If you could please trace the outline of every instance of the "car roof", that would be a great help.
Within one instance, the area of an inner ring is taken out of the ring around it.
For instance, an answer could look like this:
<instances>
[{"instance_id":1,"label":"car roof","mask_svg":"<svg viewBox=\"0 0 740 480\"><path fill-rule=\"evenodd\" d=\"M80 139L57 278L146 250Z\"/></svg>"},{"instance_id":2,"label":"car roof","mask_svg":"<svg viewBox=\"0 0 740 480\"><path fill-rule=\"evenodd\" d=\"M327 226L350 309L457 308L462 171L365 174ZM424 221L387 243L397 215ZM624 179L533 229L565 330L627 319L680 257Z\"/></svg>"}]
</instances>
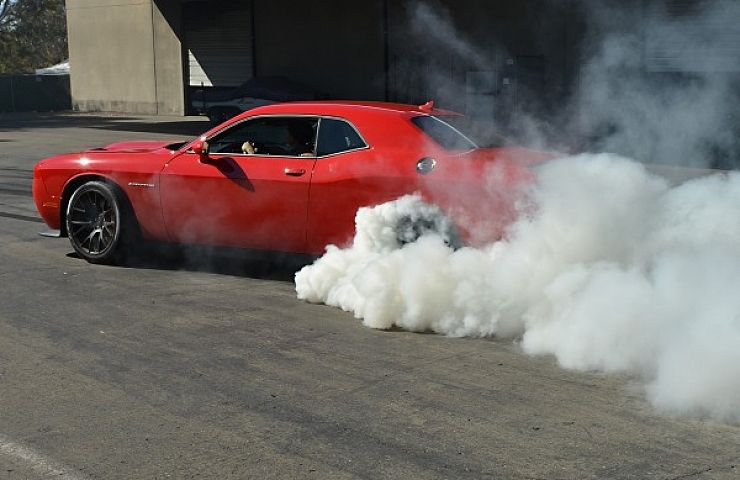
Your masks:
<instances>
[{"instance_id":1,"label":"car roof","mask_svg":"<svg viewBox=\"0 0 740 480\"><path fill-rule=\"evenodd\" d=\"M435 115L460 115L456 112L434 108L422 108L422 106L397 103L373 101L333 101L323 100L321 101L302 101L272 104L249 110L250 114L303 114L326 115L337 114L343 112L349 113L353 112L358 113L364 111L378 111L400 113L413 113Z\"/></svg>"}]
</instances>

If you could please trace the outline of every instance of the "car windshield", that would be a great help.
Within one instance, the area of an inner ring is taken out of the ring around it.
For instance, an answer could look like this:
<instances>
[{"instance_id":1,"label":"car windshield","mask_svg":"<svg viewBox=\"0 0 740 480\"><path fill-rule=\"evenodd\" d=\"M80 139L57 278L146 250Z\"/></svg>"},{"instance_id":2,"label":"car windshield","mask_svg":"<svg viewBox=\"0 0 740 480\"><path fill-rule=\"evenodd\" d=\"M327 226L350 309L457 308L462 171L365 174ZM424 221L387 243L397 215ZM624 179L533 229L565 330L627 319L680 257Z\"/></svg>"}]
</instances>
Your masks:
<instances>
[{"instance_id":1,"label":"car windshield","mask_svg":"<svg viewBox=\"0 0 740 480\"><path fill-rule=\"evenodd\" d=\"M427 135L446 150L453 151L468 151L477 148L477 145L457 128L449 123L448 119L453 117L443 117L421 115L413 118L410 120Z\"/></svg>"}]
</instances>

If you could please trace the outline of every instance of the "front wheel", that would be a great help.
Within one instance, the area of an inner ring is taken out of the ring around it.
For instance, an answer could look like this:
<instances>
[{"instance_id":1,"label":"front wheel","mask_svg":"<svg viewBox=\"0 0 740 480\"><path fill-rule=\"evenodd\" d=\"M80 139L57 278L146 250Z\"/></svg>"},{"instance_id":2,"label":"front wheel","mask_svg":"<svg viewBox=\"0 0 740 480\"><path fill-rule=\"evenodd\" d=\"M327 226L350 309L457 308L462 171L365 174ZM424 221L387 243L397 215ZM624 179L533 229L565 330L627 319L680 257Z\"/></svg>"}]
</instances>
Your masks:
<instances>
[{"instance_id":1,"label":"front wheel","mask_svg":"<svg viewBox=\"0 0 740 480\"><path fill-rule=\"evenodd\" d=\"M90 181L77 188L72 195L68 203L66 215L66 226L71 245L80 256L89 262L106 264L113 263L120 258L122 251L124 222L121 196L114 189L111 185L97 181Z\"/></svg>"}]
</instances>

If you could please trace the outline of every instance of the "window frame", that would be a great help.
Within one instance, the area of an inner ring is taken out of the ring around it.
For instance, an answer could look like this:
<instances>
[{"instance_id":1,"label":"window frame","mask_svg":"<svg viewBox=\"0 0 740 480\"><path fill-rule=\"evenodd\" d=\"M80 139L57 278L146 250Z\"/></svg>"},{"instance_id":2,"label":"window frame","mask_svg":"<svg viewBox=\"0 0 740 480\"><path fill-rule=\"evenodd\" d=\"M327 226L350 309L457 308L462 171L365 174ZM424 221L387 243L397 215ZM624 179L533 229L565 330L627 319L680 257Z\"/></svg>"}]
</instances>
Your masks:
<instances>
[{"instance_id":1,"label":"window frame","mask_svg":"<svg viewBox=\"0 0 740 480\"><path fill-rule=\"evenodd\" d=\"M255 116L242 119L215 132L204 140L208 143L213 138L228 130L236 127L246 122L266 118L290 119L293 118L303 118L316 119L317 127L315 138L314 149L317 149L318 135L318 126L320 119L320 115L302 114L291 114L287 115L273 114ZM209 151L208 156L252 157L269 158L313 159L317 158L315 154L310 156L292 155L285 155L263 154L258 153L252 154L238 153L216 152L210 153Z\"/></svg>"},{"instance_id":2,"label":"window frame","mask_svg":"<svg viewBox=\"0 0 740 480\"><path fill-rule=\"evenodd\" d=\"M317 126L315 138L315 151L318 151L318 142L322 119L329 119L341 121L347 124L353 129L364 145L364 146L320 156L314 155L310 156L290 155L251 154L218 152L210 153L208 155L217 156L274 158L317 159L326 158L372 148L354 124L346 118L328 115L304 114L264 114L245 118L221 129L206 137L206 143L216 136L231 128L235 128L245 122L265 118L315 118L317 121Z\"/></svg>"},{"instance_id":3,"label":"window frame","mask_svg":"<svg viewBox=\"0 0 740 480\"><path fill-rule=\"evenodd\" d=\"M332 153L315 157L318 158L326 158L371 148L368 143L354 124L350 121L344 118L340 117L325 115L319 116L319 122L316 137L316 148L318 152L319 138L322 121L324 119L341 121L350 126L354 131L363 144L363 146Z\"/></svg>"}]
</instances>

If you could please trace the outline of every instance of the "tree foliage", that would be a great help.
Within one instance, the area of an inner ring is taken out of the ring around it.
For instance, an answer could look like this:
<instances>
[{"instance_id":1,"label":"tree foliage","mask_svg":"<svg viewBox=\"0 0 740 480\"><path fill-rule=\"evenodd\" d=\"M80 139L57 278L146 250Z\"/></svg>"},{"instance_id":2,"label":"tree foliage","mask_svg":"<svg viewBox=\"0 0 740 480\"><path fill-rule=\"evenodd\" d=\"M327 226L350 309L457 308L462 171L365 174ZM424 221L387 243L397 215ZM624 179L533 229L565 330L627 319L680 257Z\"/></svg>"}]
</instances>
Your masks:
<instances>
[{"instance_id":1,"label":"tree foliage","mask_svg":"<svg viewBox=\"0 0 740 480\"><path fill-rule=\"evenodd\" d=\"M4 18L0 18L0 74L15 73L33 73L34 69L44 67L61 62L68 57L67 48L66 17L64 0L0 0L0 14L4 5L8 6Z\"/></svg>"}]
</instances>

